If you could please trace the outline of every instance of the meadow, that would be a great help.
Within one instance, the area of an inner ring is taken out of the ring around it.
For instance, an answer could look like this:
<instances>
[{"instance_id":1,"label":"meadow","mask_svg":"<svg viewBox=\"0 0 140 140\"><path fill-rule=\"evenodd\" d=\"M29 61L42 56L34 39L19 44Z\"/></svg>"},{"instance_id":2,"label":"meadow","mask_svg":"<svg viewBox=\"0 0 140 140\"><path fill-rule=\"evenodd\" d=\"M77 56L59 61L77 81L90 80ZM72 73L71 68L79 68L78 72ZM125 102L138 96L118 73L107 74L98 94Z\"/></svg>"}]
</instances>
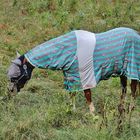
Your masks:
<instances>
[{"instance_id":1,"label":"meadow","mask_svg":"<svg viewBox=\"0 0 140 140\"><path fill-rule=\"evenodd\" d=\"M92 116L89 112L82 92L78 92L76 96L76 112L72 111L72 106L70 102L69 93L63 89L63 76L61 71L55 71L35 69L32 78L23 90L16 96L9 100L4 101L0 100L0 140L140 140L140 96L138 96L135 103L136 107L132 114L126 113L123 122L123 127L121 131L117 130L118 122L118 111L117 107L119 103L121 93L120 78L112 78L106 81L102 81L95 89L91 89L93 93L92 98L96 108L96 116ZM140 0L60 0L0 0L0 99L7 94L7 79L6 75L8 67L13 59L16 58L16 50L23 54L30 49L39 44L50 39L73 30L80 29L86 30L97 33L102 32L117 27L130 27L140 32ZM127 96L125 102L126 110L130 102L130 89L128 85Z\"/></svg>"}]
</instances>

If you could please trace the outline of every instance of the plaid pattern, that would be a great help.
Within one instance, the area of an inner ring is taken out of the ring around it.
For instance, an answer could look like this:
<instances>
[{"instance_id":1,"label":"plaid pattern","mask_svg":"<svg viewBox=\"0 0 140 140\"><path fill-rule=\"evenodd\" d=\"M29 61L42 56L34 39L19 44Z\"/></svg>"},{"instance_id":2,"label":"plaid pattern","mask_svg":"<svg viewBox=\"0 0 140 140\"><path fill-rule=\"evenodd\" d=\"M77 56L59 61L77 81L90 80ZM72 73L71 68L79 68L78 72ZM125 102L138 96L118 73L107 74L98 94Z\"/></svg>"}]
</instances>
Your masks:
<instances>
[{"instance_id":1,"label":"plaid pattern","mask_svg":"<svg viewBox=\"0 0 140 140\"><path fill-rule=\"evenodd\" d=\"M97 84L100 80L104 80L109 78L112 74L119 75L124 75L131 79L133 79L140 80L140 37L138 33L132 29L126 28L120 27L122 28L118 28L102 33L96 34L96 45L93 56L94 70Z\"/></svg>"},{"instance_id":2,"label":"plaid pattern","mask_svg":"<svg viewBox=\"0 0 140 140\"><path fill-rule=\"evenodd\" d=\"M32 49L28 52L25 55L29 62L36 67L43 68L43 69L48 68L54 70L63 70L64 76L64 84L66 89L70 91L76 91L81 89L81 84L78 65L78 60L76 55L77 47L77 41L76 36L74 31L61 36L56 38L55 38L44 43Z\"/></svg>"},{"instance_id":3,"label":"plaid pattern","mask_svg":"<svg viewBox=\"0 0 140 140\"><path fill-rule=\"evenodd\" d=\"M140 80L140 37L138 33L132 29L126 28L120 27L122 28L117 28L106 32L95 34L96 40L96 46L95 41L92 37L90 39L90 33L83 31L81 31L88 35L84 38L84 34L79 34L82 40L78 41L84 43L80 45L77 44L78 36L75 34L82 32L78 30L77 31L73 31L62 36L55 38L40 45L34 48L25 54L25 56L31 64L36 67L43 68L48 68L54 70L63 70L64 76L64 84L66 89L70 91L77 91L86 89L82 86L80 75L83 71L86 80L90 83L94 80L91 79L90 73L92 74L95 81L89 88L95 87L98 84L100 80L105 80L114 75L124 75L131 79ZM89 56L87 55L89 51L84 48L77 56L77 47L87 47L87 44L91 44L89 46L93 47L93 55ZM78 61L82 61L83 55L85 59L86 58L83 62L87 64L87 68L83 68ZM88 64L89 59L91 63L92 61L93 67ZM86 87L89 85L83 85ZM93 61L92 59L93 56ZM92 72L93 69L93 74Z\"/></svg>"}]
</instances>

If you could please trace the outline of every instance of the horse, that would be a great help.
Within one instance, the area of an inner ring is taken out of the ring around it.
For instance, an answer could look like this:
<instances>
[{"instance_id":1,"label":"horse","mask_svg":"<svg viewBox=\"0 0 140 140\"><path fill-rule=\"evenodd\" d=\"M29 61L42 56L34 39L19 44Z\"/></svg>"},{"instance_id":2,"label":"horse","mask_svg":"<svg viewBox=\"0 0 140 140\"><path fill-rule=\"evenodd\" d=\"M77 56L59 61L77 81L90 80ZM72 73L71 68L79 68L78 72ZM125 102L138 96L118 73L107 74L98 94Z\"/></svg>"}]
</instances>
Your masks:
<instances>
[{"instance_id":1,"label":"horse","mask_svg":"<svg viewBox=\"0 0 140 140\"><path fill-rule=\"evenodd\" d=\"M131 79L131 85L130 83L132 99L136 99L136 94L137 84L139 83L140 77L140 37L138 32L132 29L124 27L120 27L99 33L95 33L83 30L75 30L62 35L45 42L35 47L24 54L19 56L14 60L12 62L8 70L7 77L8 75L9 83L8 89L11 95L20 91L20 89L24 87L25 83L30 80L32 75L33 69L37 67L42 69L61 70L64 75L64 83L65 89L72 93L79 91L83 91L86 99L87 104L91 113L95 113L95 108L92 100L91 89L96 87L96 86L100 81L108 79L113 76L120 77L121 88L122 88L121 102L118 108L120 113L124 110L123 105L124 98L127 90L127 79ZM70 94L73 96L74 94Z\"/></svg>"}]
</instances>

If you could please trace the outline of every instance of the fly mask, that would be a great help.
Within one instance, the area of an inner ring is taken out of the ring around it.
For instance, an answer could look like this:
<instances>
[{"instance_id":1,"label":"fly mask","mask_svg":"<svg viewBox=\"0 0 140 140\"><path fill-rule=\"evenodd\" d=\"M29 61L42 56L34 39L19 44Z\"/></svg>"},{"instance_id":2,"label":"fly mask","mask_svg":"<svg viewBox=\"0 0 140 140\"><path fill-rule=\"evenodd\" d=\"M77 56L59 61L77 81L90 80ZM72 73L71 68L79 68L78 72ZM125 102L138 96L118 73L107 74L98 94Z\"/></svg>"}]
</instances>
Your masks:
<instances>
[{"instance_id":1,"label":"fly mask","mask_svg":"<svg viewBox=\"0 0 140 140\"><path fill-rule=\"evenodd\" d=\"M8 70L8 75L7 73L9 80L9 84L8 89L11 93L11 94L13 93L14 94L20 91L20 89L24 87L25 83L31 78L31 74L33 69L33 66L28 62L27 61L24 56L23 54L22 56L21 56L18 58L12 61L12 63Z\"/></svg>"}]
</instances>

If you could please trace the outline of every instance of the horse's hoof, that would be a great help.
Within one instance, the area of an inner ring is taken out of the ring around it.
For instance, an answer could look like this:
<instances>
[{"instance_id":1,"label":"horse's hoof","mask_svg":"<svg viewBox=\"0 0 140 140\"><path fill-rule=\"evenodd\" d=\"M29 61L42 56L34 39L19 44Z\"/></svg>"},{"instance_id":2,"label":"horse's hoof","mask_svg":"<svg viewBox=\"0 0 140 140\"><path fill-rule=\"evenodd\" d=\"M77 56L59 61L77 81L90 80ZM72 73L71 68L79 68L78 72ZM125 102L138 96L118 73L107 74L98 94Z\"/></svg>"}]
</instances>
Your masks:
<instances>
[{"instance_id":1,"label":"horse's hoof","mask_svg":"<svg viewBox=\"0 0 140 140\"><path fill-rule=\"evenodd\" d=\"M123 112L125 112L125 110L124 105L120 104L118 106L118 110L121 115Z\"/></svg>"}]
</instances>

